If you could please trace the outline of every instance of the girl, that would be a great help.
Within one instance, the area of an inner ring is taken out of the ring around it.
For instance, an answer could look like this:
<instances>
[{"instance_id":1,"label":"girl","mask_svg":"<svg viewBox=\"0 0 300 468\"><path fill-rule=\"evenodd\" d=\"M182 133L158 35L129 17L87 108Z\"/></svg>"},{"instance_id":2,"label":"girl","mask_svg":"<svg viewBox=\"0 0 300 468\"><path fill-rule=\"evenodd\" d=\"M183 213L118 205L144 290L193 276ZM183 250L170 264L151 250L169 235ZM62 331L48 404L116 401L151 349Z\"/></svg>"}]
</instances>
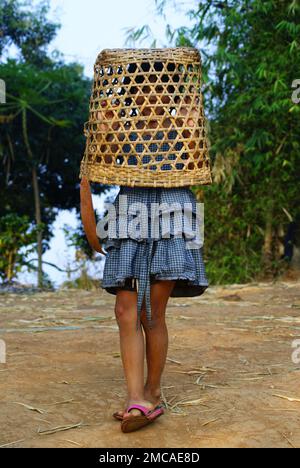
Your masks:
<instances>
[{"instance_id":1,"label":"girl","mask_svg":"<svg viewBox=\"0 0 300 468\"><path fill-rule=\"evenodd\" d=\"M169 297L181 297L201 295L208 286L202 255L202 246L190 227L186 228L181 237L175 237L177 217L171 217L169 237L162 237L161 232L158 238L152 238L147 227L147 234L139 237L129 236L125 238L109 237L105 238L106 253L102 249L97 234L89 184L88 180L83 176L81 183L81 213L85 231L91 247L106 256L102 282L101 286L109 293L116 295L115 314L119 329L121 354L128 394L124 410L113 413L114 418L121 421L122 432L129 432L140 428L152 422L164 413L161 397L161 381L168 351L168 333L165 317ZM184 206L189 206L192 213L194 223L196 211L196 199L189 186L171 188L155 187L136 187L122 186L113 204L118 214L122 196L126 195L127 207L126 215L128 220L132 220L131 208L135 202L142 202L150 216L153 202L165 207L176 207L175 211L182 213ZM196 108L192 108L187 122L188 128L195 125ZM187 244L191 236L195 242L196 248L188 248ZM144 362L146 350L147 372L146 380L144 383ZM168 139L175 139L177 135L176 130L170 130ZM186 116L188 105L180 108L180 115ZM104 116L100 111L98 118L106 126ZM163 138L163 132L158 130L156 136L158 140ZM150 144L149 151L156 151L158 146ZM166 119L163 125L168 129L171 122ZM134 157L129 156L128 163L134 164ZM134 141L137 133L132 132L130 138ZM175 150L181 149L180 143L176 143ZM158 215L159 226L162 227L161 219ZM136 151L143 151L137 144ZM167 163L161 169L168 169ZM157 112L164 111L158 106ZM186 105L190 98L186 97ZM105 107L105 101L101 104Z\"/></svg>"}]
</instances>

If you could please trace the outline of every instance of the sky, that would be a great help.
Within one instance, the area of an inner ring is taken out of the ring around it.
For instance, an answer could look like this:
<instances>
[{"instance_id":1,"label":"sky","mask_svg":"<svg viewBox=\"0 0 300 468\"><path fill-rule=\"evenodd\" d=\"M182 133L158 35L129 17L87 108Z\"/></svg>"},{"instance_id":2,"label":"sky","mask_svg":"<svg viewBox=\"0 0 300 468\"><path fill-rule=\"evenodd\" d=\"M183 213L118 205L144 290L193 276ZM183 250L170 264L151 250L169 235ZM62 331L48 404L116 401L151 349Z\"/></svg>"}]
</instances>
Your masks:
<instances>
[{"instance_id":1,"label":"sky","mask_svg":"<svg viewBox=\"0 0 300 468\"><path fill-rule=\"evenodd\" d=\"M155 13L155 0L50 0L51 10L51 16L58 19L62 27L53 43L52 48L56 48L61 51L71 60L75 59L84 64L87 76L93 76L93 65L97 55L103 48L142 47L150 47L152 42L149 38L142 44L137 45L125 44L126 36L126 29L139 27L144 24L148 24L153 35L157 40L157 47L167 46L164 32L167 21L174 27L181 25L188 25L189 21L184 13L189 5L195 4L195 2L186 0L176 1L182 5L177 12L173 7L173 0L169 0L170 6L166 11L167 20Z\"/></svg>"},{"instance_id":2,"label":"sky","mask_svg":"<svg viewBox=\"0 0 300 468\"><path fill-rule=\"evenodd\" d=\"M66 61L76 61L84 65L85 75L93 77L93 66L97 56L102 49L107 48L140 47L151 47L153 37L157 39L156 47L171 46L165 40L165 29L167 22L173 27L188 25L190 20L183 13L196 2L192 0L181 0L181 7L175 10L172 0L170 0L170 6L166 11L166 18L161 17L155 13L155 0L50 0L51 11L49 17L60 23L61 27L49 50L52 51L57 50L64 54ZM61 211L52 227L54 234L50 244L50 248L43 256L44 261L55 264L63 269L74 263L75 255L74 249L67 246L62 229L65 223L74 228L77 224L74 212ZM131 44L125 44L126 36L126 29L140 27L145 24L149 25L152 36L141 43L135 45ZM50 266L45 265L44 269L55 286L59 286L67 277L66 273L60 272ZM96 254L102 257L102 262L98 262L89 264L89 272L92 276L101 278L104 261L104 255ZM22 282L36 284L36 274L28 273L24 270L17 278ZM100 197L93 197L94 205L99 215L104 211L105 196ZM113 186L111 194L117 195L119 189ZM70 276L74 279L77 275L75 273ZM38 0L33 0L33 4L39 3Z\"/></svg>"}]
</instances>

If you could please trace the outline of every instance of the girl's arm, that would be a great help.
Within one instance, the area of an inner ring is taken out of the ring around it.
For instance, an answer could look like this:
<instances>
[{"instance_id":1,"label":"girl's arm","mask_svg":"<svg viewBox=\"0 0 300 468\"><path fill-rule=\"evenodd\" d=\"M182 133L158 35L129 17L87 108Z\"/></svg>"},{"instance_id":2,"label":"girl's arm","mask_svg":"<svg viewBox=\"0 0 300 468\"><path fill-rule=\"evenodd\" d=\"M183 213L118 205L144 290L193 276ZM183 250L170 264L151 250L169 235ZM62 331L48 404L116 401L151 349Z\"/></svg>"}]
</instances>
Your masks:
<instances>
[{"instance_id":1,"label":"girl's arm","mask_svg":"<svg viewBox=\"0 0 300 468\"><path fill-rule=\"evenodd\" d=\"M80 203L81 217L85 233L89 244L92 249L102 254L106 255L102 248L96 233L96 223L91 194L89 181L86 177L82 177L80 187Z\"/></svg>"}]
</instances>

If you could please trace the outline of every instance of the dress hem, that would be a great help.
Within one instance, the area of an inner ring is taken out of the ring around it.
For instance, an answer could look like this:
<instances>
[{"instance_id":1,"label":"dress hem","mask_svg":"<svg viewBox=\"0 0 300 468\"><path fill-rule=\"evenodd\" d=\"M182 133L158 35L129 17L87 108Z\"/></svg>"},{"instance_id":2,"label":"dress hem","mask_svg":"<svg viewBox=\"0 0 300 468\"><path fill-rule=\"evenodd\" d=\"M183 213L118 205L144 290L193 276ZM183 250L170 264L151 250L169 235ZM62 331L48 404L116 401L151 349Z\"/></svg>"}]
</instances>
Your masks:
<instances>
[{"instance_id":1,"label":"dress hem","mask_svg":"<svg viewBox=\"0 0 300 468\"><path fill-rule=\"evenodd\" d=\"M174 286L173 290L170 296L173 297L193 297L202 295L209 286L208 282L195 283L195 280L190 278L185 275L179 275L177 274L166 276L155 274L151 274L151 277L155 280L175 280L179 282L178 284ZM116 295L116 288L123 287L126 279L138 278L137 276L131 275L127 275L127 276L116 278L111 282L101 283L101 288L106 290L110 294ZM183 281L184 285L179 284Z\"/></svg>"}]
</instances>

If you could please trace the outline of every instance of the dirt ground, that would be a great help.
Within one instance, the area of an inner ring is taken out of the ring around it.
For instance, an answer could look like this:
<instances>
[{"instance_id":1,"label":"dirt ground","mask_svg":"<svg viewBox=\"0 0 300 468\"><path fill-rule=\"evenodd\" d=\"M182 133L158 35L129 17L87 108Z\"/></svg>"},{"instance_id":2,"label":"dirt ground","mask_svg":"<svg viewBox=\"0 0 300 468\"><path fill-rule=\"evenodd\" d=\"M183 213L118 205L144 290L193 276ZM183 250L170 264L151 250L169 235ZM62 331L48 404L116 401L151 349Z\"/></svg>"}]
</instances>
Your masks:
<instances>
[{"instance_id":1,"label":"dirt ground","mask_svg":"<svg viewBox=\"0 0 300 468\"><path fill-rule=\"evenodd\" d=\"M0 447L136 447L151 448L164 447L300 447L300 364L292 363L293 340L300 339L300 281L270 284L234 285L226 288L210 287L201 298L170 298L167 313L169 336L169 352L163 379L163 395L167 409L165 414L152 425L130 434L122 434L119 423L112 418L112 412L123 408L125 399L125 386L119 350L118 328L114 316L114 296L101 289L93 292L73 290L45 293L0 295L0 338L6 342L7 362L0 365ZM67 430L51 433L64 426L71 427Z\"/></svg>"}]
</instances>

